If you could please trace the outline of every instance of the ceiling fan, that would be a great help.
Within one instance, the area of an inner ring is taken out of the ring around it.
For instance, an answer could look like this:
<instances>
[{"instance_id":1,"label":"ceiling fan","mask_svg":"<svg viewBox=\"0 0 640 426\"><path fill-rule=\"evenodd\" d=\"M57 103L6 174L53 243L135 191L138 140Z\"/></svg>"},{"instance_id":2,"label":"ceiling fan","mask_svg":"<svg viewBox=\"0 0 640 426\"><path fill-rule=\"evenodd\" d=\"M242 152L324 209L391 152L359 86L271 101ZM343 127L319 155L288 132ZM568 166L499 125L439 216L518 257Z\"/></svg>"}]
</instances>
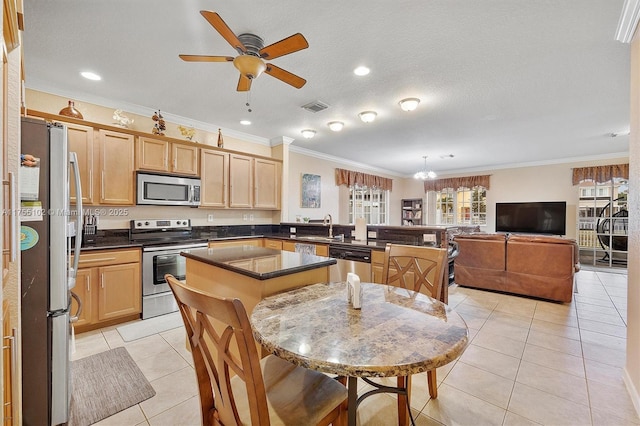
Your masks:
<instances>
[{"instance_id":1,"label":"ceiling fan","mask_svg":"<svg viewBox=\"0 0 640 426\"><path fill-rule=\"evenodd\" d=\"M204 10L200 12L203 16L238 53L237 57L225 56L191 55L179 54L180 59L189 62L232 62L239 72L240 76L237 87L237 91L249 91L252 80L256 78L263 72L284 82L298 89L304 86L307 80L265 61L270 60L307 48L309 44L302 34L298 33L265 47L264 42L259 36L247 33L236 36L217 13Z\"/></svg>"}]
</instances>

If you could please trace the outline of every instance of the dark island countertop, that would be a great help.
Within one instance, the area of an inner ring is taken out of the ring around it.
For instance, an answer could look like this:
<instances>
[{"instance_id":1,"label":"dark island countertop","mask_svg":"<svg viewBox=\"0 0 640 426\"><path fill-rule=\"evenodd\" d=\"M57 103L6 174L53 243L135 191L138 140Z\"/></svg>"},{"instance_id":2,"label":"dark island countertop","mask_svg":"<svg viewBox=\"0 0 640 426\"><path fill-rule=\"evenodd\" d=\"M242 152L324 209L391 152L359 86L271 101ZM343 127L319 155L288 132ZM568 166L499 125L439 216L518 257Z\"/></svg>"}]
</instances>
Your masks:
<instances>
[{"instance_id":1,"label":"dark island countertop","mask_svg":"<svg viewBox=\"0 0 640 426\"><path fill-rule=\"evenodd\" d=\"M239 246L237 247L209 248L195 249L180 254L184 257L218 267L259 280L265 280L278 277L332 265L337 263L337 259L307 254L290 252L254 246Z\"/></svg>"}]
</instances>

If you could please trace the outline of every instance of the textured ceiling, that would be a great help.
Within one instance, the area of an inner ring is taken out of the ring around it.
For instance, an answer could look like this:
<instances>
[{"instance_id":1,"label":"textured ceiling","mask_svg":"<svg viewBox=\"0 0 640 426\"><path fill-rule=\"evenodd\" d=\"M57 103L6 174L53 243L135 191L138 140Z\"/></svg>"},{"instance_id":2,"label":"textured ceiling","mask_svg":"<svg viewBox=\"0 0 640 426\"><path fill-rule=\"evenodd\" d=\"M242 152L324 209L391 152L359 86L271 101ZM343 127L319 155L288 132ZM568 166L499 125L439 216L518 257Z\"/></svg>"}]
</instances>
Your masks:
<instances>
[{"instance_id":1,"label":"textured ceiling","mask_svg":"<svg viewBox=\"0 0 640 426\"><path fill-rule=\"evenodd\" d=\"M150 116L155 109L195 122L268 139L282 137L294 138L293 146L354 161L404 177L422 168L425 154L430 167L441 173L477 171L516 165L552 163L567 160L614 157L628 153L629 109L629 46L613 39L624 0L425 0L421 1L355 0L341 2L278 0L191 1L159 0L67 0L47 1L25 0L24 61L27 87L87 101L109 101L107 105ZM247 31L261 36L267 45L300 31L308 40L310 48L272 60L274 64L308 80L299 90L265 74L254 80L250 94L251 112L246 111L247 94L236 92L238 73L231 63L185 63L177 54L235 55L235 51L200 15L199 10L217 11L236 35ZM415 112L402 112L398 106L399 99L418 96L422 101ZM314 114L299 108L316 99L331 105L329 109ZM371 109L379 112L376 122L364 125L356 114ZM94 83L78 76L83 69L100 73L104 80ZM372 69L368 77L356 77L351 71L362 63ZM341 133L331 132L325 123L341 120L346 126ZM299 131L308 127L318 132L312 140L303 139ZM251 127L238 124L241 118L253 121ZM612 139L611 132L622 134Z\"/></svg>"}]
</instances>

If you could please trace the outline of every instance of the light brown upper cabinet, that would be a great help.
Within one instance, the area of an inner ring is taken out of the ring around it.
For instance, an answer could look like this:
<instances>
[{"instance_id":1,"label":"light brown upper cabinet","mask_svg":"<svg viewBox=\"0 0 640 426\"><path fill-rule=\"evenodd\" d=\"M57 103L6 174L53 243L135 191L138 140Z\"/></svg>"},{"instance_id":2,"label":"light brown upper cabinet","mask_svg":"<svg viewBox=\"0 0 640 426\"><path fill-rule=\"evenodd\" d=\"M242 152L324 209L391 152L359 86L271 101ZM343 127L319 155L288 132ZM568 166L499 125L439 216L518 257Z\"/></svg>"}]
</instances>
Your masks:
<instances>
[{"instance_id":1,"label":"light brown upper cabinet","mask_svg":"<svg viewBox=\"0 0 640 426\"><path fill-rule=\"evenodd\" d=\"M227 207L228 200L229 154L224 152L208 149L202 149L200 154L201 172L201 207L214 207L223 208Z\"/></svg>"},{"instance_id":2,"label":"light brown upper cabinet","mask_svg":"<svg viewBox=\"0 0 640 426\"><path fill-rule=\"evenodd\" d=\"M91 127L68 123L64 123L67 127L67 134L69 151L77 154L82 193L82 199L83 205L91 205L95 203L93 186L94 182L94 129ZM70 177L71 181L70 188L71 202L75 203L76 198L75 189L74 176L72 173Z\"/></svg>"},{"instance_id":3,"label":"light brown upper cabinet","mask_svg":"<svg viewBox=\"0 0 640 426\"><path fill-rule=\"evenodd\" d=\"M253 157L236 154L229 154L229 165L230 169L229 176L230 187L229 192L229 207L234 208L253 208Z\"/></svg>"},{"instance_id":4,"label":"light brown upper cabinet","mask_svg":"<svg viewBox=\"0 0 640 426\"><path fill-rule=\"evenodd\" d=\"M236 154L229 154L229 208L279 209L280 204L280 194L281 166L278 161Z\"/></svg>"},{"instance_id":5,"label":"light brown upper cabinet","mask_svg":"<svg viewBox=\"0 0 640 426\"><path fill-rule=\"evenodd\" d=\"M275 161L259 158L254 158L254 177L255 189L253 207L261 209L278 209L280 206L280 188L281 164Z\"/></svg>"},{"instance_id":6,"label":"light brown upper cabinet","mask_svg":"<svg viewBox=\"0 0 640 426\"><path fill-rule=\"evenodd\" d=\"M134 180L135 176L134 161L134 137L128 134L66 122L69 151L77 154L82 193L83 205L134 205ZM72 204L76 200L74 176L71 175L70 195Z\"/></svg>"},{"instance_id":7,"label":"light brown upper cabinet","mask_svg":"<svg viewBox=\"0 0 640 426\"><path fill-rule=\"evenodd\" d=\"M135 205L134 188L135 179L134 158L134 137L128 134L105 130L99 130L97 142L98 158L98 170L99 174L97 190L99 194L99 204L108 205Z\"/></svg>"},{"instance_id":8,"label":"light brown upper cabinet","mask_svg":"<svg viewBox=\"0 0 640 426\"><path fill-rule=\"evenodd\" d=\"M198 147L189 145L145 137L138 137L136 144L137 146L137 169L142 170L198 176Z\"/></svg>"}]
</instances>

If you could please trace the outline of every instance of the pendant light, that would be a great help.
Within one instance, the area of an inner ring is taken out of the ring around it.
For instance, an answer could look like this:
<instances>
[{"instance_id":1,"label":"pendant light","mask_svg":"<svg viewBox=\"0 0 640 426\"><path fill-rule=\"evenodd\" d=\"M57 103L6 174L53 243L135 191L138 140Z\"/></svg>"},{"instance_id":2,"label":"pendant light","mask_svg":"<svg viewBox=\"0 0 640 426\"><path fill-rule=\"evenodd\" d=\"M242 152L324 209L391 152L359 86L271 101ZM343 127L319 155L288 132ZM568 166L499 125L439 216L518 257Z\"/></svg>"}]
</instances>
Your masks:
<instances>
[{"instance_id":1,"label":"pendant light","mask_svg":"<svg viewBox=\"0 0 640 426\"><path fill-rule=\"evenodd\" d=\"M417 179L424 180L433 179L437 177L437 174L432 170L427 169L427 164L426 162L427 156L423 156L424 162L424 169L414 174L414 178Z\"/></svg>"}]
</instances>

